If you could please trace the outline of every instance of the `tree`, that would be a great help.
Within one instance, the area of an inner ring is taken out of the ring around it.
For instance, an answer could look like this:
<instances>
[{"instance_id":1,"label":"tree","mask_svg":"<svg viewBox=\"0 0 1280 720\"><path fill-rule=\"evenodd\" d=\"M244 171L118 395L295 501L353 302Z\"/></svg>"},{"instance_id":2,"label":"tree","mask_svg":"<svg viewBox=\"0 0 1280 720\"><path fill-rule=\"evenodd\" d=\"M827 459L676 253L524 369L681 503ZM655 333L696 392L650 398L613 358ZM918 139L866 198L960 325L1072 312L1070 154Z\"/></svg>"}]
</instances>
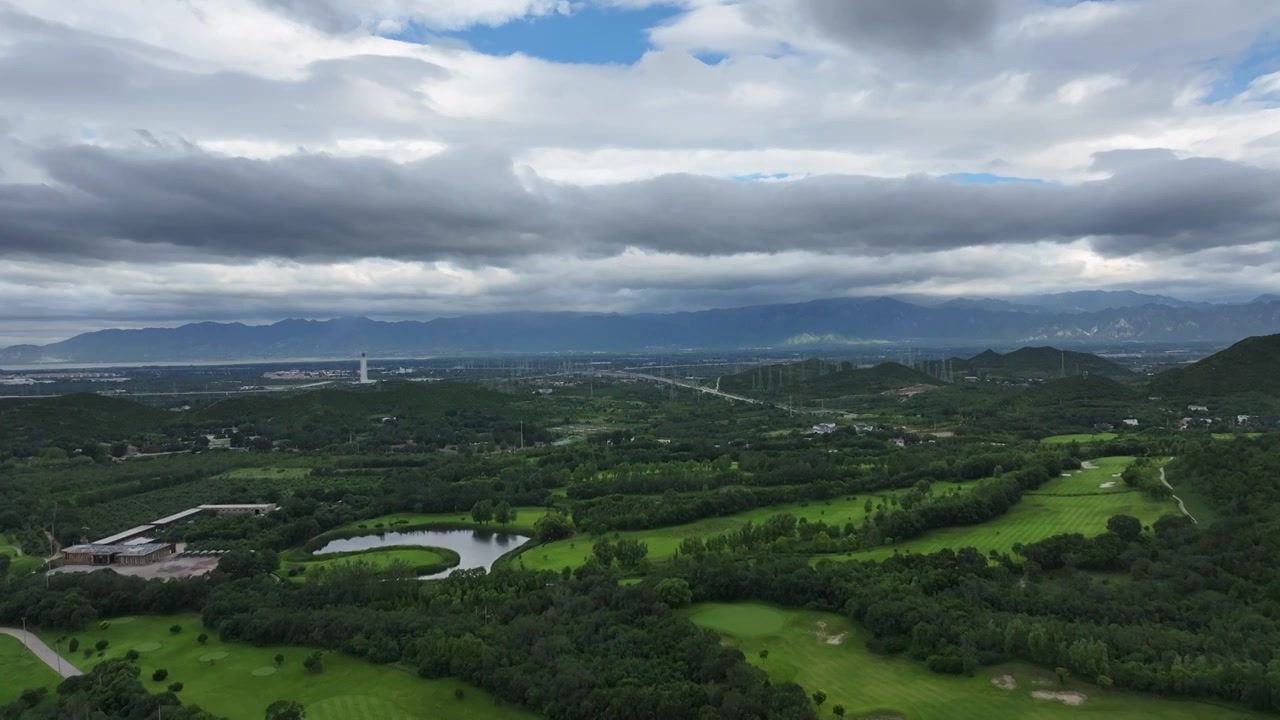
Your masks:
<instances>
[{"instance_id":1,"label":"tree","mask_svg":"<svg viewBox=\"0 0 1280 720\"><path fill-rule=\"evenodd\" d=\"M615 556L614 547L607 537L599 537L593 545L593 555L600 564L606 567L611 565Z\"/></svg>"},{"instance_id":2,"label":"tree","mask_svg":"<svg viewBox=\"0 0 1280 720\"><path fill-rule=\"evenodd\" d=\"M465 698L465 692L463 688L459 687L460 688L456 688L454 694L456 699L460 701Z\"/></svg>"},{"instance_id":3,"label":"tree","mask_svg":"<svg viewBox=\"0 0 1280 720\"><path fill-rule=\"evenodd\" d=\"M769 656L769 649L761 649L758 654L761 660L767 660Z\"/></svg>"},{"instance_id":4,"label":"tree","mask_svg":"<svg viewBox=\"0 0 1280 720\"><path fill-rule=\"evenodd\" d=\"M69 652L75 653L79 648L80 644L78 638L72 638L69 643L68 648Z\"/></svg>"},{"instance_id":5,"label":"tree","mask_svg":"<svg viewBox=\"0 0 1280 720\"><path fill-rule=\"evenodd\" d=\"M131 662L136 662L140 657L140 652L134 649L131 649L126 652L126 659Z\"/></svg>"},{"instance_id":6,"label":"tree","mask_svg":"<svg viewBox=\"0 0 1280 720\"><path fill-rule=\"evenodd\" d=\"M1058 666L1055 671L1060 684L1065 685L1070 676L1070 671L1065 667Z\"/></svg>"},{"instance_id":7,"label":"tree","mask_svg":"<svg viewBox=\"0 0 1280 720\"><path fill-rule=\"evenodd\" d=\"M572 522L566 517L558 513L549 513L535 522L535 533L539 541L548 542L571 537L574 533Z\"/></svg>"},{"instance_id":8,"label":"tree","mask_svg":"<svg viewBox=\"0 0 1280 720\"><path fill-rule=\"evenodd\" d=\"M306 657L303 662L303 666L309 673L317 674L323 672L323 665L322 654L317 650Z\"/></svg>"},{"instance_id":9,"label":"tree","mask_svg":"<svg viewBox=\"0 0 1280 720\"><path fill-rule=\"evenodd\" d=\"M111 445L109 452L112 457L117 458L122 458L127 455L129 447L128 443L124 442L118 442Z\"/></svg>"},{"instance_id":10,"label":"tree","mask_svg":"<svg viewBox=\"0 0 1280 720\"><path fill-rule=\"evenodd\" d=\"M182 629L180 625L176 624L170 626L169 630L171 634L176 634L180 633Z\"/></svg>"},{"instance_id":11,"label":"tree","mask_svg":"<svg viewBox=\"0 0 1280 720\"><path fill-rule=\"evenodd\" d=\"M844 705L836 704L832 709L834 715L842 718L845 714L846 711Z\"/></svg>"},{"instance_id":12,"label":"tree","mask_svg":"<svg viewBox=\"0 0 1280 720\"><path fill-rule=\"evenodd\" d=\"M662 602L672 608L679 608L690 604L692 600L692 594L688 582L681 578L665 578L656 585L654 589Z\"/></svg>"},{"instance_id":13,"label":"tree","mask_svg":"<svg viewBox=\"0 0 1280 720\"><path fill-rule=\"evenodd\" d=\"M109 645L109 641L104 639L96 642L95 645L95 649L100 652L105 650Z\"/></svg>"},{"instance_id":14,"label":"tree","mask_svg":"<svg viewBox=\"0 0 1280 720\"><path fill-rule=\"evenodd\" d=\"M823 690L818 690L813 692L811 696L813 701L816 706L821 707L827 699L827 695Z\"/></svg>"},{"instance_id":15,"label":"tree","mask_svg":"<svg viewBox=\"0 0 1280 720\"><path fill-rule=\"evenodd\" d=\"M12 560L10 556L6 554L0 554L0 578L3 578L9 570Z\"/></svg>"},{"instance_id":16,"label":"tree","mask_svg":"<svg viewBox=\"0 0 1280 720\"><path fill-rule=\"evenodd\" d=\"M167 669L157 669L153 672L152 677L153 681L160 682L164 681L168 677L168 673Z\"/></svg>"},{"instance_id":17,"label":"tree","mask_svg":"<svg viewBox=\"0 0 1280 720\"><path fill-rule=\"evenodd\" d=\"M471 515L474 521L481 524L484 524L494 519L494 510L492 501L486 499L478 501L474 504L471 510Z\"/></svg>"},{"instance_id":18,"label":"tree","mask_svg":"<svg viewBox=\"0 0 1280 720\"><path fill-rule=\"evenodd\" d=\"M168 691L175 694L180 692L183 690L184 686L182 682L174 682L167 687Z\"/></svg>"},{"instance_id":19,"label":"tree","mask_svg":"<svg viewBox=\"0 0 1280 720\"><path fill-rule=\"evenodd\" d=\"M515 517L515 512L507 501L500 501L494 508L493 518L498 524L506 525L514 521Z\"/></svg>"},{"instance_id":20,"label":"tree","mask_svg":"<svg viewBox=\"0 0 1280 720\"><path fill-rule=\"evenodd\" d=\"M279 700L271 704L266 711L266 720L304 720L306 716L305 708L299 702L288 700Z\"/></svg>"},{"instance_id":21,"label":"tree","mask_svg":"<svg viewBox=\"0 0 1280 720\"><path fill-rule=\"evenodd\" d=\"M1127 515L1114 515L1107 522L1107 529L1125 541L1130 543L1136 541L1141 537L1142 529L1142 523L1137 519Z\"/></svg>"},{"instance_id":22,"label":"tree","mask_svg":"<svg viewBox=\"0 0 1280 720\"><path fill-rule=\"evenodd\" d=\"M285 658L283 654L277 653L274 657L274 663L276 667L283 665Z\"/></svg>"},{"instance_id":23,"label":"tree","mask_svg":"<svg viewBox=\"0 0 1280 720\"><path fill-rule=\"evenodd\" d=\"M632 539L621 539L613 547L613 553L621 567L631 569L638 567L648 554L648 547L646 543Z\"/></svg>"},{"instance_id":24,"label":"tree","mask_svg":"<svg viewBox=\"0 0 1280 720\"><path fill-rule=\"evenodd\" d=\"M203 645L207 642L209 638L208 634L201 632L197 638L197 642Z\"/></svg>"}]
</instances>

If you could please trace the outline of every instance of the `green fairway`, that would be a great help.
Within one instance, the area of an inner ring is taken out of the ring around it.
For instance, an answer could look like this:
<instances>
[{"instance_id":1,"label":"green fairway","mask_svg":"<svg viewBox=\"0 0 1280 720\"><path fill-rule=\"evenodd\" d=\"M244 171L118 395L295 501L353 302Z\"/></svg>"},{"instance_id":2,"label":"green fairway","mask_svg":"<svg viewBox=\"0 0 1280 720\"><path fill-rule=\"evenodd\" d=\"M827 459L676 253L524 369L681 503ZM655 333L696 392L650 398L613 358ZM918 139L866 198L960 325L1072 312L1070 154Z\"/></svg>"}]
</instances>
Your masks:
<instances>
[{"instance_id":1,"label":"green fairway","mask_svg":"<svg viewBox=\"0 0 1280 720\"><path fill-rule=\"evenodd\" d=\"M400 530L408 527L429 526L482 527L498 532L509 532L525 534L532 534L534 524L548 512L544 507L523 506L513 508L517 515L515 522L504 525L493 522L481 524L474 521L469 512L463 511L451 513L397 513L353 522L324 535L334 535L360 530Z\"/></svg>"},{"instance_id":2,"label":"green fairway","mask_svg":"<svg viewBox=\"0 0 1280 720\"><path fill-rule=\"evenodd\" d=\"M91 647L100 639L111 643L102 657L85 658L81 652L63 655L85 671L104 659L124 656L131 649L139 650L142 683L152 692L159 692L172 682L183 682L182 700L235 720L258 720L270 703L284 698L304 703L309 720L434 720L439 718L463 720L504 720L534 717L521 708L510 705L497 706L489 693L454 680L426 680L392 666L380 666L333 651L323 654L323 673L309 674L301 664L310 650L302 647L257 646L223 642L201 626L198 614L116 618L104 632L95 626L91 630L65 635L78 639L82 648ZM21 690L12 688L8 672L0 673L0 695ZM168 670L168 678L160 683L150 678L158 667ZM277 653L284 654L285 662L277 668L273 659ZM201 631L211 635L204 645L196 640ZM41 633L50 643L62 633ZM172 635L168 628L178 623L182 632ZM455 690L464 688L464 700L456 699Z\"/></svg>"},{"instance_id":3,"label":"green fairway","mask_svg":"<svg viewBox=\"0 0 1280 720\"><path fill-rule=\"evenodd\" d=\"M810 693L820 690L829 695L818 716L831 717L832 708L843 704L847 718L903 718L914 720L1056 720L1091 716L1119 720L1158 718L1169 720L1207 720L1254 717L1245 712L1201 703L1168 701L1154 696L1100 689L1090 684L1073 681L1062 687L1052 672L1025 665L1009 665L980 669L974 677L931 674L923 665L904 658L876 656L865 649L865 631L838 615L812 611L788 610L754 603L726 604L710 603L693 606L686 611L694 623L720 633L726 641L743 651L749 661L767 671L775 682L794 681ZM1032 698L1032 692L1074 692L1085 696L1082 705L1070 707L1055 700ZM1016 681L1017 688L1003 689L993 684L998 680L1010 686ZM761 650L768 650L768 658L760 658Z\"/></svg>"},{"instance_id":4,"label":"green fairway","mask_svg":"<svg viewBox=\"0 0 1280 720\"><path fill-rule=\"evenodd\" d=\"M1071 471L1064 476L1051 480L1035 490L1028 493L1030 495L1083 495L1105 493L1128 492L1132 489L1125 485L1120 475L1136 459L1130 456L1113 456L1084 461L1085 468L1075 471Z\"/></svg>"},{"instance_id":5,"label":"green fairway","mask_svg":"<svg viewBox=\"0 0 1280 720\"><path fill-rule=\"evenodd\" d=\"M1052 480L1036 491L1028 493L1007 514L980 525L942 528L930 531L920 537L859 552L817 556L814 560L877 560L898 553L932 553L940 550L973 547L985 554L991 550L1010 553L1015 544L1029 544L1056 535L1074 532L1093 537L1105 531L1107 519L1118 514L1131 515L1147 526L1165 514L1178 514L1177 506L1171 501L1155 501L1144 493L1124 487L1120 478L1111 477L1122 470L1133 458L1114 457L1095 460L1096 469L1078 471L1070 476ZM1098 488L1099 483L1118 482L1115 488Z\"/></svg>"},{"instance_id":6,"label":"green fairway","mask_svg":"<svg viewBox=\"0 0 1280 720\"><path fill-rule=\"evenodd\" d=\"M683 540L690 537L708 537L735 530L747 522L761 523L773 515L788 514L812 522L821 521L831 525L861 524L866 516L866 501L871 498L873 507L894 494L905 494L908 489L833 499L828 501L811 501L763 507L732 515L709 518L681 525L644 530L607 533L609 538L635 539L647 543L651 560L659 561L671 558ZM590 557L596 536L584 532L571 538L533 547L515 557L515 563L526 568L559 570L565 567L579 567ZM942 494L957 490L963 492L973 487L978 481L962 483L938 483L933 488L933 494Z\"/></svg>"},{"instance_id":7,"label":"green fairway","mask_svg":"<svg viewBox=\"0 0 1280 720\"><path fill-rule=\"evenodd\" d=\"M1047 437L1042 439L1040 443L1047 444L1057 444L1080 443L1103 442L1112 440L1118 437L1117 433L1107 432L1102 433L1086 434L1070 434Z\"/></svg>"},{"instance_id":8,"label":"green fairway","mask_svg":"<svg viewBox=\"0 0 1280 720\"><path fill-rule=\"evenodd\" d=\"M44 687L52 694L61 681L60 677L25 647L19 639L6 635L0 635L0 694L0 707L17 699L23 690Z\"/></svg>"},{"instance_id":9,"label":"green fairway","mask_svg":"<svg viewBox=\"0 0 1280 720\"><path fill-rule=\"evenodd\" d=\"M8 573L15 576L27 574L38 570L43 563L43 559L22 554L16 544L3 534L0 534L0 555L8 555L11 559Z\"/></svg>"},{"instance_id":10,"label":"green fairway","mask_svg":"<svg viewBox=\"0 0 1280 720\"><path fill-rule=\"evenodd\" d=\"M396 563L403 563L412 568L431 568L423 572L436 572L458 564L459 560L457 553L445 549L403 546L377 549L350 553L341 553L336 557L308 555L299 551L287 553L281 556L281 567L287 571L297 567L307 573L313 573L317 571L355 564L364 564L379 570L387 568ZM305 580L305 574L297 574L290 579Z\"/></svg>"}]
</instances>

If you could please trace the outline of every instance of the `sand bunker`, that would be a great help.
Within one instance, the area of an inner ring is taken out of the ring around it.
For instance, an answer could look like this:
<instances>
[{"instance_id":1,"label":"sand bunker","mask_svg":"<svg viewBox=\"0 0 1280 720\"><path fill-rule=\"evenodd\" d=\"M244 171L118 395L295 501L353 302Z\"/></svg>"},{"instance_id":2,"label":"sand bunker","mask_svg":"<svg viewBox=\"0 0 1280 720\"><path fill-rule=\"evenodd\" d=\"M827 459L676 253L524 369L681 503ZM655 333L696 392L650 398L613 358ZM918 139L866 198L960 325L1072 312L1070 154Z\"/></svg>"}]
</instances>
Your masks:
<instances>
[{"instance_id":1,"label":"sand bunker","mask_svg":"<svg viewBox=\"0 0 1280 720\"><path fill-rule=\"evenodd\" d=\"M1063 477L1071 477L1073 473L1066 472L1062 472L1061 475Z\"/></svg>"},{"instance_id":2,"label":"sand bunker","mask_svg":"<svg viewBox=\"0 0 1280 720\"><path fill-rule=\"evenodd\" d=\"M1012 675L1004 674L1006 675L995 676L990 679L991 684L1003 690L1013 691L1019 686L1016 680Z\"/></svg>"},{"instance_id":3,"label":"sand bunker","mask_svg":"<svg viewBox=\"0 0 1280 720\"><path fill-rule=\"evenodd\" d=\"M1082 469L1089 470L1098 469L1098 466L1091 461L1086 460L1081 463Z\"/></svg>"},{"instance_id":4,"label":"sand bunker","mask_svg":"<svg viewBox=\"0 0 1280 720\"><path fill-rule=\"evenodd\" d=\"M828 624L824 621L818 621L816 624L817 628L814 633L818 640L830 645L842 645L848 633L844 632L835 635L829 634L826 630Z\"/></svg>"},{"instance_id":5,"label":"sand bunker","mask_svg":"<svg viewBox=\"0 0 1280 720\"><path fill-rule=\"evenodd\" d=\"M1100 484L1099 487L1105 489L1114 488L1118 483L1114 481L1108 481Z\"/></svg>"},{"instance_id":6,"label":"sand bunker","mask_svg":"<svg viewBox=\"0 0 1280 720\"><path fill-rule=\"evenodd\" d=\"M1043 700L1052 700L1070 706L1078 706L1083 704L1088 699L1084 693L1065 691L1053 691L1035 690L1030 693L1033 698Z\"/></svg>"}]
</instances>

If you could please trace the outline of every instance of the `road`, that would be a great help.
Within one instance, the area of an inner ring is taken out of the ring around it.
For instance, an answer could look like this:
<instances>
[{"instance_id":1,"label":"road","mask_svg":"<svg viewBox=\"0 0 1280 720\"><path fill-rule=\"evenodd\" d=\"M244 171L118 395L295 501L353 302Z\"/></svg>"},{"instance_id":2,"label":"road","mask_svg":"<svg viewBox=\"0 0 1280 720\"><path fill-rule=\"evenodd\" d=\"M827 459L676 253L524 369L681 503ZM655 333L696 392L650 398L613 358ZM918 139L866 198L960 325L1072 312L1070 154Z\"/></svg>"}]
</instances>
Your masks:
<instances>
[{"instance_id":1,"label":"road","mask_svg":"<svg viewBox=\"0 0 1280 720\"><path fill-rule=\"evenodd\" d=\"M19 640L42 661L52 669L60 673L63 678L68 678L84 674L66 660L61 658L35 634L16 628L10 628L0 627L0 634L12 636Z\"/></svg>"},{"instance_id":2,"label":"road","mask_svg":"<svg viewBox=\"0 0 1280 720\"><path fill-rule=\"evenodd\" d=\"M719 383L718 377L715 389L685 380L621 371L595 371L596 375L626 379L648 381L672 385L739 402L765 405L772 404L784 410L790 410L786 405L724 392L718 389Z\"/></svg>"},{"instance_id":3,"label":"road","mask_svg":"<svg viewBox=\"0 0 1280 720\"><path fill-rule=\"evenodd\" d=\"M1182 499L1175 494L1171 494L1171 496L1177 503L1182 513L1184 514L1193 521L1193 523L1198 524L1198 522L1194 516L1187 510ZM1160 480L1172 493L1173 488L1167 481L1164 467L1160 467Z\"/></svg>"}]
</instances>

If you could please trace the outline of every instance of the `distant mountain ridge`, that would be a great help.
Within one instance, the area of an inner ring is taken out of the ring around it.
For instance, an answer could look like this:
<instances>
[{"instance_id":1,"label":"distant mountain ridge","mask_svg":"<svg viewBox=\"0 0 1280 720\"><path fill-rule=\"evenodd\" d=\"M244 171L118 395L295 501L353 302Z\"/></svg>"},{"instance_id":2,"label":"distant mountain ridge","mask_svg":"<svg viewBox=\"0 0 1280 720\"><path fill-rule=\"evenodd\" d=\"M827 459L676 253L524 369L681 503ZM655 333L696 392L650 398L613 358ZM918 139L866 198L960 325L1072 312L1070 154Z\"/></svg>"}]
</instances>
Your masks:
<instances>
[{"instance_id":1,"label":"distant mountain ridge","mask_svg":"<svg viewBox=\"0 0 1280 720\"><path fill-rule=\"evenodd\" d=\"M1156 303L1086 312L1028 312L942 304L926 307L888 298L841 298L798 303L672 313L627 315L569 312L515 312L418 321L383 322L357 317L316 320L289 319L263 326L205 322L170 328L95 331L45 346L23 345L0 349L0 364L66 362L177 362L352 357L363 351L377 358L469 353L630 351L677 348L722 349L840 345L887 342L954 344L1077 344L1126 341L1136 342L1234 341L1246 336L1280 333L1280 300L1238 304L1174 306Z\"/></svg>"}]
</instances>

